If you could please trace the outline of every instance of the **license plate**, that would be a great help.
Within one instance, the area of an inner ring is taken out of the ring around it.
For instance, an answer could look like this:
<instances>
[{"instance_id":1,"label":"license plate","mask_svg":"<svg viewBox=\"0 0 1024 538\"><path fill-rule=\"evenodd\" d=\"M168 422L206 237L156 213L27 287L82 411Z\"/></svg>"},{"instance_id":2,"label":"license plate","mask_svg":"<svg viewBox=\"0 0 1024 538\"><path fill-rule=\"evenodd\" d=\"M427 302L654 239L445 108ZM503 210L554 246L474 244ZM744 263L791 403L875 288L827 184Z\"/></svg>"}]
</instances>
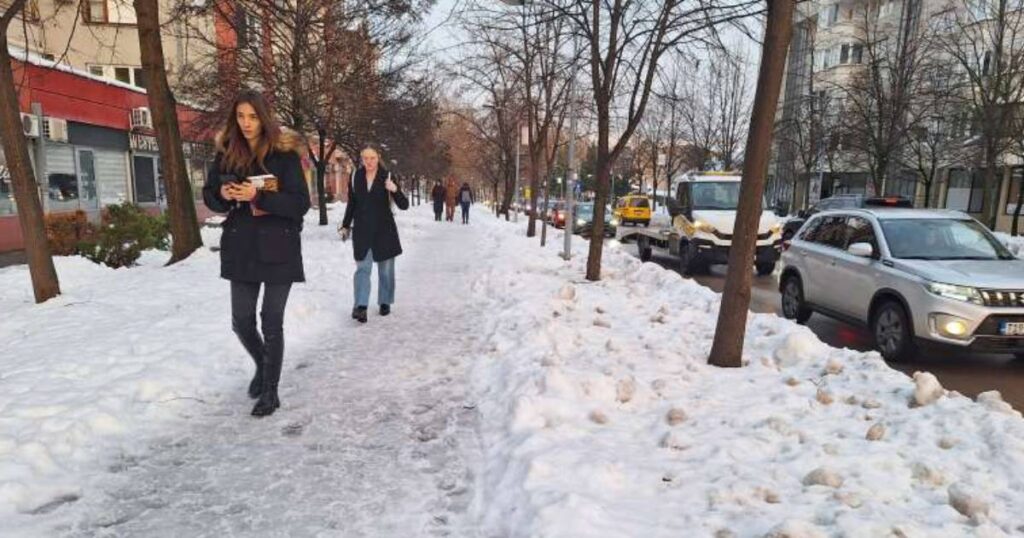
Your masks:
<instances>
[{"instance_id":1,"label":"license plate","mask_svg":"<svg viewBox=\"0 0 1024 538\"><path fill-rule=\"evenodd\" d=\"M1000 325L1000 333L1005 336L1024 336L1024 322L1002 322Z\"/></svg>"}]
</instances>

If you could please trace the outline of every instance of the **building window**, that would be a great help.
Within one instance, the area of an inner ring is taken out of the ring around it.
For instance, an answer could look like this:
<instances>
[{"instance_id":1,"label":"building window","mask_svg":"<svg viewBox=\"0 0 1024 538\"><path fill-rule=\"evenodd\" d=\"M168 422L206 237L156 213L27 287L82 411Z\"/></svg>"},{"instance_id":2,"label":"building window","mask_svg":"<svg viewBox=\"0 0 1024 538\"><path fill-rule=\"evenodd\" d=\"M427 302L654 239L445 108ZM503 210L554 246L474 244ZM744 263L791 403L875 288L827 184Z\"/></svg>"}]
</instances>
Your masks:
<instances>
[{"instance_id":1,"label":"building window","mask_svg":"<svg viewBox=\"0 0 1024 538\"><path fill-rule=\"evenodd\" d=\"M86 22L93 23L104 23L108 22L108 19L106 7L106 0L86 0L82 2L83 10L83 15Z\"/></svg>"},{"instance_id":2,"label":"building window","mask_svg":"<svg viewBox=\"0 0 1024 538\"><path fill-rule=\"evenodd\" d=\"M124 66L96 65L88 65L89 74L96 76L117 81L144 89L146 88L146 83L144 70L138 67Z\"/></svg>"},{"instance_id":3,"label":"building window","mask_svg":"<svg viewBox=\"0 0 1024 538\"><path fill-rule=\"evenodd\" d=\"M863 61L863 45L859 44L854 44L851 48L851 63L856 64L861 64Z\"/></svg>"},{"instance_id":4,"label":"building window","mask_svg":"<svg viewBox=\"0 0 1024 538\"><path fill-rule=\"evenodd\" d=\"M114 78L119 81L127 84L131 84L131 69L126 67L114 67Z\"/></svg>"},{"instance_id":5,"label":"building window","mask_svg":"<svg viewBox=\"0 0 1024 538\"><path fill-rule=\"evenodd\" d=\"M132 0L83 0L82 4L83 16L85 22L95 24L117 24L134 25L137 21L133 5Z\"/></svg>"},{"instance_id":6,"label":"building window","mask_svg":"<svg viewBox=\"0 0 1024 538\"><path fill-rule=\"evenodd\" d=\"M834 25L838 21L839 7L837 3L824 8L819 12L818 21L819 27L824 28L828 28Z\"/></svg>"},{"instance_id":7,"label":"building window","mask_svg":"<svg viewBox=\"0 0 1024 538\"><path fill-rule=\"evenodd\" d=\"M980 168L969 171L962 169L954 169L949 171L949 186L946 199L946 208L971 213L979 213L983 210L984 196L984 176L985 170ZM1002 170L997 170L998 175Z\"/></svg>"},{"instance_id":8,"label":"building window","mask_svg":"<svg viewBox=\"0 0 1024 538\"><path fill-rule=\"evenodd\" d=\"M841 64L848 64L850 57L850 46L847 44L842 44L841 47L839 62Z\"/></svg>"},{"instance_id":9,"label":"building window","mask_svg":"<svg viewBox=\"0 0 1024 538\"><path fill-rule=\"evenodd\" d=\"M1012 215L1015 213L1018 203L1022 200L1022 188L1024 188L1024 167L1012 167L1011 174L1011 178L1005 210L1005 214ZM2 209L0 209L0 214L2 214ZM1021 212L1024 213L1024 207Z\"/></svg>"}]
</instances>

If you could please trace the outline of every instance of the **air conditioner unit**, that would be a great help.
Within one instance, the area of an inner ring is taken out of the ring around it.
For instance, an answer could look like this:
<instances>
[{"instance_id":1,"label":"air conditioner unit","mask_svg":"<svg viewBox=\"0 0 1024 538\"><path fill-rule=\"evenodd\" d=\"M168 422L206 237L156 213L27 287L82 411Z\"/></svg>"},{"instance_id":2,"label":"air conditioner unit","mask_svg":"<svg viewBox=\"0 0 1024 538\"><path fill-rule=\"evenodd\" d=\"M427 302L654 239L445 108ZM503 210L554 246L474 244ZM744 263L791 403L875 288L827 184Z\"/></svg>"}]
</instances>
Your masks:
<instances>
[{"instance_id":1,"label":"air conditioner unit","mask_svg":"<svg viewBox=\"0 0 1024 538\"><path fill-rule=\"evenodd\" d=\"M139 128L152 129L153 127L152 116L149 108L145 107L138 108L131 109L131 128Z\"/></svg>"},{"instance_id":2,"label":"air conditioner unit","mask_svg":"<svg viewBox=\"0 0 1024 538\"><path fill-rule=\"evenodd\" d=\"M44 135L50 140L60 142L68 142L68 129L67 120L56 118L45 118L44 123Z\"/></svg>"},{"instance_id":3,"label":"air conditioner unit","mask_svg":"<svg viewBox=\"0 0 1024 538\"><path fill-rule=\"evenodd\" d=\"M26 137L37 138L40 136L40 127L38 117L31 114L21 113L21 118L23 133Z\"/></svg>"}]
</instances>

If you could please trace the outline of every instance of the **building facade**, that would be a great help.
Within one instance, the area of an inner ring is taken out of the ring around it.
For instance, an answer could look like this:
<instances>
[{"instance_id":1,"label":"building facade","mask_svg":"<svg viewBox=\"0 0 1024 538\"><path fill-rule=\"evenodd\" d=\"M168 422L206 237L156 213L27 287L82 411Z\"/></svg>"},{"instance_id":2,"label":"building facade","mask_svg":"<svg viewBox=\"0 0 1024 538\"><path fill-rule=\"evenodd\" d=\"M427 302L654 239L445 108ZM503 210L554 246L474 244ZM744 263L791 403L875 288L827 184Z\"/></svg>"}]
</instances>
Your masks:
<instances>
[{"instance_id":1,"label":"building facade","mask_svg":"<svg viewBox=\"0 0 1024 538\"><path fill-rule=\"evenodd\" d=\"M902 195L915 200L915 206L946 208L964 211L978 217L982 216L984 171L976 158L941 163L929 186L922 175L907 165L896 163L892 165L879 193L872 180L864 153L849 142L849 131L842 126L849 112L852 81L867 70L874 50L868 48L880 42L907 42L941 27L935 21L964 10L984 10L985 0L974 3L957 0L817 0L800 4L796 13L781 97L777 112L769 191L776 201L795 210L837 194ZM996 230L1010 231L1024 175L1024 163L1017 155L1001 155L998 171ZM930 129L935 125L952 125L958 118L936 115L920 129ZM941 53L941 46L928 51L928 61L935 61ZM963 133L963 145L969 144L973 134L967 129ZM968 20L974 17L985 25L983 13L969 13ZM956 31L947 25L946 31Z\"/></svg>"}]
</instances>

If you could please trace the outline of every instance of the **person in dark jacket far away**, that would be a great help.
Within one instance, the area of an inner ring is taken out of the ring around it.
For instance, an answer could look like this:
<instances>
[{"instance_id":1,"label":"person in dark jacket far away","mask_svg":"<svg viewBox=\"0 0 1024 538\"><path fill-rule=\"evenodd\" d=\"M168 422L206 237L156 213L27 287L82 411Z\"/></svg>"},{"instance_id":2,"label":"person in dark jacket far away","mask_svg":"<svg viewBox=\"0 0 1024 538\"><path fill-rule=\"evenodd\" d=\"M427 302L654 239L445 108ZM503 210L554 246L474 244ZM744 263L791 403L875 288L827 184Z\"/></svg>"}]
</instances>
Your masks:
<instances>
[{"instance_id":1,"label":"person in dark jacket far away","mask_svg":"<svg viewBox=\"0 0 1024 538\"><path fill-rule=\"evenodd\" d=\"M252 411L253 416L271 415L279 407L278 386L284 355L283 316L292 283L305 282L300 236L304 216L310 207L310 198L301 165L300 153L306 145L296 133L281 128L265 100L259 93L244 89L235 100L224 128L217 138L217 152L203 188L204 202L214 212L228 214L222 225L221 250L221 277L231 282L232 328L256 365L256 371L248 389L249 396L258 399ZM264 291L260 314L263 335L256 328L256 308L261 286Z\"/></svg>"},{"instance_id":2,"label":"person in dark jacket far away","mask_svg":"<svg viewBox=\"0 0 1024 538\"><path fill-rule=\"evenodd\" d=\"M366 148L361 153L362 165L353 175L349 191L350 196L342 224L342 237L344 241L353 234L353 251L357 266L354 278L355 305L351 317L362 323L366 323L371 286L370 280L373 262L377 262L379 283L378 288L378 302L380 315L385 316L390 314L395 295L395 258L402 253L397 227L391 207L392 201L401 210L407 210L410 204L397 183L392 180L390 172L379 166L380 155L374 148Z\"/></svg>"},{"instance_id":3,"label":"person in dark jacket far away","mask_svg":"<svg viewBox=\"0 0 1024 538\"><path fill-rule=\"evenodd\" d=\"M442 215L444 211L444 206L446 194L446 191L440 180L437 180L432 190L431 195L433 203L433 208L435 217L435 221L442 221Z\"/></svg>"},{"instance_id":4,"label":"person in dark jacket far away","mask_svg":"<svg viewBox=\"0 0 1024 538\"><path fill-rule=\"evenodd\" d=\"M468 183L464 183L459 192L458 199L461 209L462 221L464 225L469 225L469 211L470 207L474 202L473 192Z\"/></svg>"}]
</instances>

